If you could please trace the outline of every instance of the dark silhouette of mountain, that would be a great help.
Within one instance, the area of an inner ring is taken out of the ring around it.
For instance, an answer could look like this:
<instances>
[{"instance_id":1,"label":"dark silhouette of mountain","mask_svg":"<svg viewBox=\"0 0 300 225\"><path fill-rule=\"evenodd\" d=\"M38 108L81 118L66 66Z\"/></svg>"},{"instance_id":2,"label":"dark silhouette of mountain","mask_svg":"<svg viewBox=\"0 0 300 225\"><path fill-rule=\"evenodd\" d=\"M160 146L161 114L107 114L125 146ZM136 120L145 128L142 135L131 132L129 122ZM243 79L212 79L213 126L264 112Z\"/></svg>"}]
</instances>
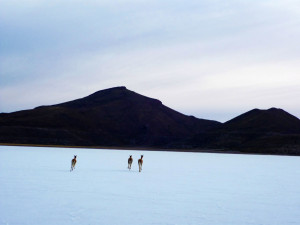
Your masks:
<instances>
[{"instance_id":1,"label":"dark silhouette of mountain","mask_svg":"<svg viewBox=\"0 0 300 225\"><path fill-rule=\"evenodd\" d=\"M300 120L296 117L288 113L281 109L273 108L267 109L269 110L264 110L254 109L231 120L225 123L223 126L227 131L237 131L258 132L269 132L292 133L300 133Z\"/></svg>"},{"instance_id":2,"label":"dark silhouette of mountain","mask_svg":"<svg viewBox=\"0 0 300 225\"><path fill-rule=\"evenodd\" d=\"M237 151L251 153L260 153L281 154L300 155L300 119L280 109L273 108L266 110L255 109L241 115L223 124L216 121L206 120L184 115L165 106L158 100L140 95L123 87L116 87L100 91L83 98L55 105L38 107L34 109L10 113L0 113L0 143L20 144L61 145L67 146L136 147L143 147L189 149L218 149L222 152L231 151Z\"/></svg>"},{"instance_id":3,"label":"dark silhouette of mountain","mask_svg":"<svg viewBox=\"0 0 300 225\"><path fill-rule=\"evenodd\" d=\"M0 114L0 142L5 143L39 144L60 145L87 146L113 146L122 147L126 146L141 147L163 147L167 148L178 147L184 147L188 138L200 132L204 132L209 129L219 126L219 122L201 119L184 115L165 106L158 100L146 97L129 90L124 87L117 87L99 91L84 98L60 104L49 106L42 106L34 109L5 114Z\"/></svg>"},{"instance_id":4,"label":"dark silhouette of mountain","mask_svg":"<svg viewBox=\"0 0 300 225\"><path fill-rule=\"evenodd\" d=\"M281 154L300 155L300 120L296 117L288 113L281 109L271 108L267 110L255 109L245 113L223 124L217 128L209 131L202 135L197 134L191 141L193 143L197 146L205 146L211 148L223 148L251 153L262 153Z\"/></svg>"}]
</instances>

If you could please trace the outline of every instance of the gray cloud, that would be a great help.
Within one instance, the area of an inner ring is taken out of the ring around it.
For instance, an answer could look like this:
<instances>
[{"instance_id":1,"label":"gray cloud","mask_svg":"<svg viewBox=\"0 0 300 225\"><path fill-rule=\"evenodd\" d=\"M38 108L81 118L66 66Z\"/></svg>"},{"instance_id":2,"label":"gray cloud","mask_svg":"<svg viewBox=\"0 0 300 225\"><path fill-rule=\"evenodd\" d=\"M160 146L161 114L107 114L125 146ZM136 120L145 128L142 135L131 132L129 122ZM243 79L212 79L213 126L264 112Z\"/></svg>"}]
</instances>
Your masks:
<instances>
[{"instance_id":1,"label":"gray cloud","mask_svg":"<svg viewBox=\"0 0 300 225\"><path fill-rule=\"evenodd\" d=\"M225 121L231 116L255 107L266 108L270 106L281 107L299 117L300 109L294 100L300 97L296 87L300 86L298 75L300 71L300 54L298 42L300 35L300 4L296 1L184 1L80 1L44 1L40 0L22 1L7 1L0 1L0 111L6 112L35 107L42 104L52 104L81 97L104 88L123 85L137 92L160 99L167 105L188 114Z\"/></svg>"}]
</instances>

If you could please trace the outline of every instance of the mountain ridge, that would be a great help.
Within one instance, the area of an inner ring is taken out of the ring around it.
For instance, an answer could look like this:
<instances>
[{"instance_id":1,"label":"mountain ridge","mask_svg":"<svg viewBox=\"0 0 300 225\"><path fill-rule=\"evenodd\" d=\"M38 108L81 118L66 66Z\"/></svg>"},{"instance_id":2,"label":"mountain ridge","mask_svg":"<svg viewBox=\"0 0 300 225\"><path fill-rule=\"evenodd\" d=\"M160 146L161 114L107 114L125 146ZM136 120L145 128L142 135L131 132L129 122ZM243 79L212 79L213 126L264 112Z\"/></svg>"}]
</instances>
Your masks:
<instances>
[{"instance_id":1,"label":"mountain ridge","mask_svg":"<svg viewBox=\"0 0 300 225\"><path fill-rule=\"evenodd\" d=\"M70 101L54 105L37 107L32 110L21 111L13 113L0 117L0 122L3 131L3 126L7 126L16 130L20 130L20 126L27 129L52 129L49 136L47 143L70 144L93 145L138 146L158 146L167 147L176 143L184 144L184 140L195 133L200 132L219 125L219 122L187 116L165 106L159 100L150 98L136 93L123 87L117 87L99 91L83 98ZM53 134L54 128L64 132L65 142ZM19 133L19 137L24 140L25 131ZM2 136L2 142L6 140ZM13 127L18 125L19 128ZM39 142L38 138L35 142ZM32 136L29 140L32 141Z\"/></svg>"},{"instance_id":2,"label":"mountain ridge","mask_svg":"<svg viewBox=\"0 0 300 225\"><path fill-rule=\"evenodd\" d=\"M190 142L197 146L208 146L211 148L218 148L233 149L248 153L257 153L280 154L300 155L300 120L294 116L281 109L275 108L271 108L266 110L254 109L238 116L226 122L219 127L210 131L203 135L195 135ZM203 145L203 143L207 143L207 145Z\"/></svg>"},{"instance_id":3,"label":"mountain ridge","mask_svg":"<svg viewBox=\"0 0 300 225\"><path fill-rule=\"evenodd\" d=\"M124 85L98 91L85 97L53 105L40 106L30 110L24 110L16 112L0 114L0 142L6 143L86 146L145 147L157 148L196 149L200 148L211 149L222 149L226 151L236 150L249 153L291 154L300 155L300 120L282 109L272 108L266 110L254 109L240 115L224 123L212 120L207 120L185 115L164 105L160 100L141 95L128 89Z\"/></svg>"}]
</instances>

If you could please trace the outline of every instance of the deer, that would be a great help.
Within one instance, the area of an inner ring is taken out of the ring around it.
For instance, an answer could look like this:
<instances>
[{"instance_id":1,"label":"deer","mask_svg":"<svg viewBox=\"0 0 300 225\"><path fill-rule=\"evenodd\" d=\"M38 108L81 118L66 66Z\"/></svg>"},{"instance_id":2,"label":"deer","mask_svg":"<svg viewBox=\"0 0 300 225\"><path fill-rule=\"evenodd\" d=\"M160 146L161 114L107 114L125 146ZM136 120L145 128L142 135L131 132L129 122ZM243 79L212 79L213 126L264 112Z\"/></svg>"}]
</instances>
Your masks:
<instances>
[{"instance_id":1,"label":"deer","mask_svg":"<svg viewBox=\"0 0 300 225\"><path fill-rule=\"evenodd\" d=\"M74 155L74 157L71 161L71 167L70 172L74 170L72 169L75 169L75 167L77 160L76 161L77 155Z\"/></svg>"},{"instance_id":2,"label":"deer","mask_svg":"<svg viewBox=\"0 0 300 225\"><path fill-rule=\"evenodd\" d=\"M128 169L131 170L131 166L133 162L133 159L131 154L130 157L128 159Z\"/></svg>"},{"instance_id":3,"label":"deer","mask_svg":"<svg viewBox=\"0 0 300 225\"><path fill-rule=\"evenodd\" d=\"M143 160L143 156L142 154L140 159L138 159L139 171L140 173L142 169Z\"/></svg>"}]
</instances>

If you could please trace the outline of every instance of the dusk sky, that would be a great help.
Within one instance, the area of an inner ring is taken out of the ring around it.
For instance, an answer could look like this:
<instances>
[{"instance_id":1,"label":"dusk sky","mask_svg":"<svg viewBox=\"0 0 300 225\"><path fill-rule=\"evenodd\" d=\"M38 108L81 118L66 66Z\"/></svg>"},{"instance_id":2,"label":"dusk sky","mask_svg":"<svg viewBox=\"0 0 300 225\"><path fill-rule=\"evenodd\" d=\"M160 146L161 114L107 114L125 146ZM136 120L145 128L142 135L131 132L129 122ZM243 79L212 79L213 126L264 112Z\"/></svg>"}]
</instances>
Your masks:
<instances>
[{"instance_id":1,"label":"dusk sky","mask_svg":"<svg viewBox=\"0 0 300 225\"><path fill-rule=\"evenodd\" d=\"M224 122L254 108L267 109L273 107L280 108L300 118L300 0L253 0L249 1L193 0L184 1L174 0L116 0L112 1L82 0L0 0L0 112L10 112L32 108L42 105L50 105L81 98L103 89L118 86L125 86L129 89L143 95L161 100L163 104L184 114Z\"/></svg>"}]
</instances>

